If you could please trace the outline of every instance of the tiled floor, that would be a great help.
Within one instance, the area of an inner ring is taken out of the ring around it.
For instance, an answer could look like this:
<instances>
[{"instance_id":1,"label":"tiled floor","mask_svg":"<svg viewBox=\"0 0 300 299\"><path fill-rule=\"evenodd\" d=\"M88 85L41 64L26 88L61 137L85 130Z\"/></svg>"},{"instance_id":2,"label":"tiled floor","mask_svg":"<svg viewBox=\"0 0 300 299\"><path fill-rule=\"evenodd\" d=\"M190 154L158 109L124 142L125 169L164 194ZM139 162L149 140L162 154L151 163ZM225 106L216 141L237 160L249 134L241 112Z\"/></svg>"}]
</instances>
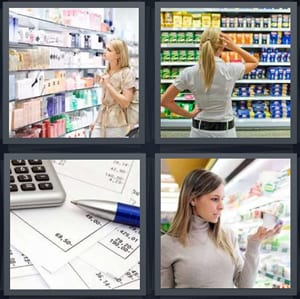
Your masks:
<instances>
[{"instance_id":1,"label":"tiled floor","mask_svg":"<svg viewBox=\"0 0 300 299\"><path fill-rule=\"evenodd\" d=\"M272 138L290 138L290 130L250 130L240 131L241 130L237 131L237 136L241 138L265 138L263 137ZM161 138L182 138L189 137L189 130L180 130L174 131L168 130L164 130L162 131L161 132Z\"/></svg>"}]
</instances>

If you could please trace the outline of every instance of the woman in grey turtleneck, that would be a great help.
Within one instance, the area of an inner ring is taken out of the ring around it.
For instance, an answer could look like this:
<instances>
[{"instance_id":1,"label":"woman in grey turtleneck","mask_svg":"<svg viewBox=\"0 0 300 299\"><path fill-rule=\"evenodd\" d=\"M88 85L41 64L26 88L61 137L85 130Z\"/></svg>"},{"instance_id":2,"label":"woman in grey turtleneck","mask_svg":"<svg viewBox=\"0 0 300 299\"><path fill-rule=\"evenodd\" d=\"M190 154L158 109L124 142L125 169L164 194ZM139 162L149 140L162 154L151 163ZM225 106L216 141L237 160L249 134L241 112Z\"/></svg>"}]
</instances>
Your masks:
<instances>
[{"instance_id":1,"label":"woman in grey turtleneck","mask_svg":"<svg viewBox=\"0 0 300 299\"><path fill-rule=\"evenodd\" d=\"M273 229L259 228L255 234L248 236L248 242L245 257L241 255L236 238L231 230L220 228L220 218L223 208L224 184L221 178L212 172L198 169L187 175L181 188L178 207L177 211L170 229L161 239L161 288L252 288L255 281L259 258L258 259L260 243L265 239L272 237L280 232L282 224L276 225Z\"/></svg>"}]
</instances>

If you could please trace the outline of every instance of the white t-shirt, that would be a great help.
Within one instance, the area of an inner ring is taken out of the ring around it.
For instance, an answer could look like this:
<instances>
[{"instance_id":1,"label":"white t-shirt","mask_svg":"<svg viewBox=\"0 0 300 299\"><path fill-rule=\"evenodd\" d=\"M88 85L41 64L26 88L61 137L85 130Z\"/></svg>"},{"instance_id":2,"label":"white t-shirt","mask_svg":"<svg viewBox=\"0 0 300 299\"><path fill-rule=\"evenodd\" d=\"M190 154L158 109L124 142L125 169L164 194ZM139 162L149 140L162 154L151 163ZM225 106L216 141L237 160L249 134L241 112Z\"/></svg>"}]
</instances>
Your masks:
<instances>
[{"instance_id":1,"label":"white t-shirt","mask_svg":"<svg viewBox=\"0 0 300 299\"><path fill-rule=\"evenodd\" d=\"M225 63L220 57L215 57L216 64L214 78L210 89L205 93L204 81L201 75L198 64L184 69L175 80L173 84L179 91L188 90L194 95L196 102L200 109L204 109L194 118L196 119L208 121L227 121L233 119L231 96L235 82L243 77L245 68L244 63Z\"/></svg>"}]
</instances>

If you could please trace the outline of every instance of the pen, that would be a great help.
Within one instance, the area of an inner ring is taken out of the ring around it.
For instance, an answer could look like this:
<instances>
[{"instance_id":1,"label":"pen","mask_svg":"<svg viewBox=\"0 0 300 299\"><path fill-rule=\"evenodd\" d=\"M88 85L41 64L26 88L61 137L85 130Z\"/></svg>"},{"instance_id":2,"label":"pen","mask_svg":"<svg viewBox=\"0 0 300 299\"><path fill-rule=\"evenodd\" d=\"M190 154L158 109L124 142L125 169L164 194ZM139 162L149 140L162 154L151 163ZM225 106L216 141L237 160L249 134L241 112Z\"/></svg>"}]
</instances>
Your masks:
<instances>
[{"instance_id":1,"label":"pen","mask_svg":"<svg viewBox=\"0 0 300 299\"><path fill-rule=\"evenodd\" d=\"M90 213L105 219L120 223L139 227L140 223L140 208L138 207L122 203L109 201L105 200L92 200L94 199L88 200L89 199L83 200L75 200L70 202L86 211L90 212Z\"/></svg>"}]
</instances>

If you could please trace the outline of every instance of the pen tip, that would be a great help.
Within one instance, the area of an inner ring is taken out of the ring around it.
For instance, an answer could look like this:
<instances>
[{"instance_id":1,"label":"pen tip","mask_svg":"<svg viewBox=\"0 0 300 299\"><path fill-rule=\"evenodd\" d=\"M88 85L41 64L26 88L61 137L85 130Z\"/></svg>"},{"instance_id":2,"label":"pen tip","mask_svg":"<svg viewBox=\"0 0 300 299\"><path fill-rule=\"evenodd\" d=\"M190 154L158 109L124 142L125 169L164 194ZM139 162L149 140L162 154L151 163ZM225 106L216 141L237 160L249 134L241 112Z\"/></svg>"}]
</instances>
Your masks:
<instances>
[{"instance_id":1,"label":"pen tip","mask_svg":"<svg viewBox=\"0 0 300 299\"><path fill-rule=\"evenodd\" d=\"M71 201L72 204L73 202L73 204L77 205L77 201Z\"/></svg>"}]
</instances>

